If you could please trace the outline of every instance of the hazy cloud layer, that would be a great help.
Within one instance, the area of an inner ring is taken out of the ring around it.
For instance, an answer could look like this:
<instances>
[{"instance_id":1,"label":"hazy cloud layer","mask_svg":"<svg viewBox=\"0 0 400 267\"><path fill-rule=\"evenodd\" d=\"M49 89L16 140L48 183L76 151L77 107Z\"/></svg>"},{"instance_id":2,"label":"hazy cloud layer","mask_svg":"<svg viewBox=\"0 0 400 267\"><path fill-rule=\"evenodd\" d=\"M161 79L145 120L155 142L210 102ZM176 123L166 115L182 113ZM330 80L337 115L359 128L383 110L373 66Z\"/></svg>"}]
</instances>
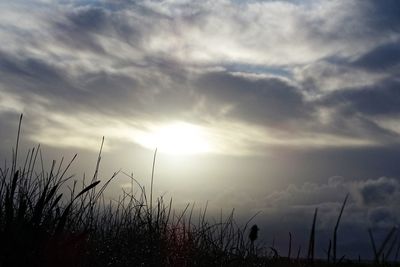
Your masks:
<instances>
[{"instance_id":1,"label":"hazy cloud layer","mask_svg":"<svg viewBox=\"0 0 400 267\"><path fill-rule=\"evenodd\" d=\"M19 100L25 113L40 113L34 116L56 113L65 118L79 114L95 117L122 118L142 124L146 121L182 120L202 125L213 131L220 131L222 122L241 126L265 136L265 144L342 145L375 145L398 142L398 132L395 127L376 122L376 115L388 120L397 114L397 74L399 70L399 21L395 12L398 8L397 1L298 1L235 2L223 1L186 2L182 1L90 2L78 1L54 3L17 1L2 5L0 35L4 41L0 47L1 94L3 99ZM228 153L232 143L226 143L223 153ZM41 109L29 107L37 104ZM333 127L337 123L342 127Z\"/></svg>"}]
</instances>

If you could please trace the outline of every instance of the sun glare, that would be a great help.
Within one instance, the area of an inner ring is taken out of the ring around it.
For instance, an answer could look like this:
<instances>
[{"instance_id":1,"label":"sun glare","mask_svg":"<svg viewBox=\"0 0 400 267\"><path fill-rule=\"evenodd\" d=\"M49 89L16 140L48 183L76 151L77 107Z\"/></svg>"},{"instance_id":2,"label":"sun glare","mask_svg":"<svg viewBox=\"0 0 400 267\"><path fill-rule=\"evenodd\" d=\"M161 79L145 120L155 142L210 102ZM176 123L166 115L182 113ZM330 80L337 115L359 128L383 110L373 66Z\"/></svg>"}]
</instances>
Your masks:
<instances>
[{"instance_id":1,"label":"sun glare","mask_svg":"<svg viewBox=\"0 0 400 267\"><path fill-rule=\"evenodd\" d=\"M212 148L204 129L198 126L192 124L180 122L164 125L160 127L156 127L149 132L142 135L137 141L145 147L152 149L158 148L158 151L170 154L197 154L210 152Z\"/></svg>"}]
</instances>

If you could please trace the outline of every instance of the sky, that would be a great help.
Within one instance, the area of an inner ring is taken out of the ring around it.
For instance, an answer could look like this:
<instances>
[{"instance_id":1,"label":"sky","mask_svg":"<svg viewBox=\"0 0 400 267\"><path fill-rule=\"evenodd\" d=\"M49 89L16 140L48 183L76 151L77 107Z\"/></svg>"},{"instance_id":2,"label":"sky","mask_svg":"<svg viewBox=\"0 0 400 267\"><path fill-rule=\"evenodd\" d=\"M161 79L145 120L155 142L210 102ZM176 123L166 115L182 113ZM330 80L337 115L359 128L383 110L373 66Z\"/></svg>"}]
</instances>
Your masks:
<instances>
[{"instance_id":1,"label":"sky","mask_svg":"<svg viewBox=\"0 0 400 267\"><path fill-rule=\"evenodd\" d=\"M370 226L378 236L399 223L400 179L400 3L396 0L334 0L330 1L314 0L249 1L233 0L194 1L180 0L114 0L0 1L0 160L9 159L15 140L19 114L24 113L21 153L40 143L49 165L52 159L70 158L78 152L78 159L71 171L79 177L93 171L102 136L105 138L101 169L104 179L118 170L133 174L142 183L148 187L154 149L158 148L155 181L155 193L173 197L177 206L190 202L202 207L209 201L211 213L221 210L227 213L234 207L239 218L248 218L260 211L255 221L260 227L260 234L268 245L274 238L276 246L286 247L288 231L294 232L294 245L299 244L307 239L314 209L319 207L317 254L324 255L341 204L346 194L350 194L340 230L339 251L351 257L371 255L367 231ZM129 178L120 175L108 191L111 198L130 186Z\"/></svg>"}]
</instances>

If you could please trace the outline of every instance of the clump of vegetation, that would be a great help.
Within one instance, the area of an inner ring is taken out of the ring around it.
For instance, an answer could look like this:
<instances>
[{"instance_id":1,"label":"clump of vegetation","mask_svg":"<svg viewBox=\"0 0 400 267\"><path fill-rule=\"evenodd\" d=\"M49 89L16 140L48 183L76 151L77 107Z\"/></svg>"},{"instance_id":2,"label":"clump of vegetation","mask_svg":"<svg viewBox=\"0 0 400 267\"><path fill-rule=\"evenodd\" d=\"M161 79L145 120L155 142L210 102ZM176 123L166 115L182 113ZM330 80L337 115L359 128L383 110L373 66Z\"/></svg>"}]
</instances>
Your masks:
<instances>
[{"instance_id":1,"label":"clump of vegetation","mask_svg":"<svg viewBox=\"0 0 400 267\"><path fill-rule=\"evenodd\" d=\"M339 265L364 266L360 263L349 263L336 255L337 233L340 221L347 199L343 203L333 234L333 256L331 260L331 241L329 246L327 261L315 261L314 256L317 209L313 218L307 259L301 259L299 250L296 257L291 257L292 234L289 233L288 257L282 257L276 249L258 246L257 239L259 229L257 225L250 226L251 219L241 227L235 220L233 211L225 219L221 218L218 222L210 223L206 220L207 205L199 216L194 216L194 205L187 205L183 211L176 213L173 208L172 199L166 200L162 197L153 200L153 182L156 151L154 157L149 200L144 187L139 184L132 175L117 172L105 181L99 181L99 168L104 137L100 150L94 174L90 179L83 177L79 183L72 176L68 176L68 171L76 156L66 163L53 161L49 172L44 169L40 145L29 150L22 166L17 166L21 121L21 117L11 166L0 167L0 266L141 266L324 266ZM138 188L138 193L123 191L117 200L107 201L103 193L109 184L118 174L129 176ZM375 255L375 264L387 265L386 260L395 249L394 229L388 235L381 246L377 248L371 231L370 233Z\"/></svg>"},{"instance_id":2,"label":"clump of vegetation","mask_svg":"<svg viewBox=\"0 0 400 267\"><path fill-rule=\"evenodd\" d=\"M162 196L153 201L152 189L148 200L145 189L132 176L128 175L139 189L137 193L123 191L117 200L107 202L103 194L110 182L116 177L118 172L104 182L100 182L98 172L101 159L101 148L98 158L95 172L89 181L85 176L80 184L71 176L67 176L68 170L75 159L76 155L67 163L53 161L49 172L44 170L40 146L30 149L27 154L23 166L17 167L20 130L19 126L16 147L14 151L11 166L0 167L0 266L186 266L250 266L254 263L261 264L263 258L255 256L260 250L247 236L247 224L240 228L234 220L233 211L226 219L222 219L217 223L210 224L206 219L206 209L195 219L193 215L194 206L187 205L182 212L176 214L172 207L172 199L166 202Z\"/></svg>"}]
</instances>

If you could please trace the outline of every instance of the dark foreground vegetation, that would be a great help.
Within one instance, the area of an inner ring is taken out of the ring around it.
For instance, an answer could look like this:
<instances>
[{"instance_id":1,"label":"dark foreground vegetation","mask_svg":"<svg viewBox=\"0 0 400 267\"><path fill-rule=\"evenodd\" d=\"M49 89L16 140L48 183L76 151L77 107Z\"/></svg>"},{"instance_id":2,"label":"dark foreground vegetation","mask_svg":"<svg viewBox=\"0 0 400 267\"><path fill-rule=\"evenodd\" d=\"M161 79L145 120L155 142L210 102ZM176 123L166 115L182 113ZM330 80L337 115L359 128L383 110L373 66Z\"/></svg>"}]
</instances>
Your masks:
<instances>
[{"instance_id":1,"label":"dark foreground vegetation","mask_svg":"<svg viewBox=\"0 0 400 267\"><path fill-rule=\"evenodd\" d=\"M315 216L312 224L307 257L303 258L295 252L291 253L291 244L285 257L273 248L257 246L257 226L250 227L250 219L247 224L239 225L235 222L233 213L216 223L209 223L206 219L206 208L198 215L194 215L193 206L188 205L183 211L176 213L172 207L172 200L166 200L162 197L153 199L152 187L148 195L145 190L132 176L128 175L138 190L129 192L123 191L117 200L107 201L103 192L118 173L106 180L100 181L98 172L101 156L101 148L94 175L90 177L83 177L78 183L72 176L68 176L68 169L76 157L67 162L53 162L49 171L44 169L40 147L32 148L23 158L23 165L17 167L19 130L11 164L0 167L0 266L196 266L369 266L373 265L396 266L385 261L391 253L395 253L392 243L393 232L389 233L384 243L378 247L373 242L376 261L372 265L355 261L351 262L336 256L336 234L333 235L332 246L329 247L328 260L322 261L314 260ZM344 201L334 233L336 233L346 201Z\"/></svg>"}]
</instances>

